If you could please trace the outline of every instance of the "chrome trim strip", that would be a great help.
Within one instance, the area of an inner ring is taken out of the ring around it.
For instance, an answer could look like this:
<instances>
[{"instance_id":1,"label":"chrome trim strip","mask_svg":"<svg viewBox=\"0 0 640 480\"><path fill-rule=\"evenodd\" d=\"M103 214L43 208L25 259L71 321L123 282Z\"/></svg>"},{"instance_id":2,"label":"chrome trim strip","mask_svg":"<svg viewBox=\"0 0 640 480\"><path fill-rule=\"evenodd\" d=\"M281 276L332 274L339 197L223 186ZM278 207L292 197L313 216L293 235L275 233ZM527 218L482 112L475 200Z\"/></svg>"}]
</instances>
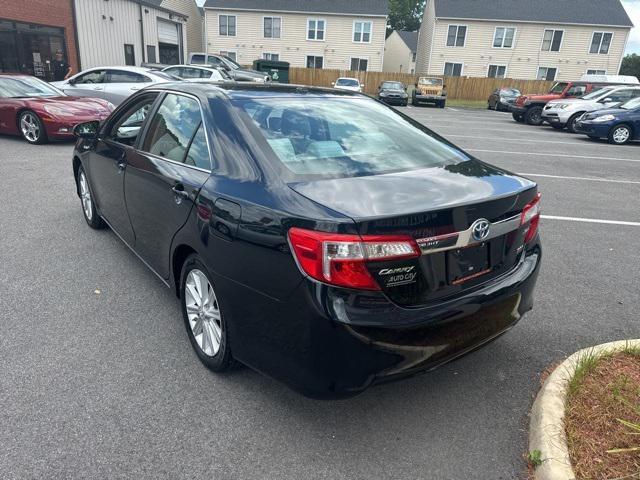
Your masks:
<instances>
[{"instance_id":1,"label":"chrome trim strip","mask_svg":"<svg viewBox=\"0 0 640 480\"><path fill-rule=\"evenodd\" d=\"M450 250L462 248L473 244L482 243L473 239L472 234L472 225L467 230L436 236L417 239L416 240L422 254L430 254ZM490 230L488 236L482 241L486 241L504 235L519 228L520 224L521 215L519 214L509 218L496 222L490 224ZM444 246L437 246L440 244L450 242Z\"/></svg>"}]
</instances>

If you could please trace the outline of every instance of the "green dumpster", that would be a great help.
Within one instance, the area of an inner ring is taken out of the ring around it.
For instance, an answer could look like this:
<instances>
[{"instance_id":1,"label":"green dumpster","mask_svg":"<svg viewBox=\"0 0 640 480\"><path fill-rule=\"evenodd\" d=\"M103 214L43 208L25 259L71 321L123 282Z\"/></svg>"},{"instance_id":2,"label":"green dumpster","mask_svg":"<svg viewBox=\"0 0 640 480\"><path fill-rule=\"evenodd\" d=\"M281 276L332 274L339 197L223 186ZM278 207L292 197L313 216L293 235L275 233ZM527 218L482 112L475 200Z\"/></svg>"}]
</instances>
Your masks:
<instances>
[{"instance_id":1,"label":"green dumpster","mask_svg":"<svg viewBox=\"0 0 640 480\"><path fill-rule=\"evenodd\" d=\"M259 59L253 62L253 69L262 72L269 74L274 82L285 83L289 83L289 69L290 65L289 62Z\"/></svg>"}]
</instances>

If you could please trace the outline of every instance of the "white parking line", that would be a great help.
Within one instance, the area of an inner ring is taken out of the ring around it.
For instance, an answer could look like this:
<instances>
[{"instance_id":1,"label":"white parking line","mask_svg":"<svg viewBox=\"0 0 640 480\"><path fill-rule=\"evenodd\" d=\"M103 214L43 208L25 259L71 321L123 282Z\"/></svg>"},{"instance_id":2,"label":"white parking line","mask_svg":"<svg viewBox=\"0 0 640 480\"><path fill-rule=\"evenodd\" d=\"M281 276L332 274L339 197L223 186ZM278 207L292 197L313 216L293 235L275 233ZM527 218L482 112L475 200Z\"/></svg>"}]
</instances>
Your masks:
<instances>
[{"instance_id":1,"label":"white parking line","mask_svg":"<svg viewBox=\"0 0 640 480\"><path fill-rule=\"evenodd\" d=\"M554 141L535 139L513 138L506 138L502 137L498 140L501 142L527 142L557 144L583 145L596 146L606 146L610 147L609 145L597 144L591 144L577 141L577 142ZM472 136L460 134L445 134L446 137L458 137L474 139L481 139L485 140L494 141L497 139L488 138L485 136Z\"/></svg>"},{"instance_id":2,"label":"white parking line","mask_svg":"<svg viewBox=\"0 0 640 480\"><path fill-rule=\"evenodd\" d=\"M528 152L519 152L507 151L489 150L461 147L466 150L471 151L487 153L495 153L515 155L545 156L550 157L574 158L577 159L590 159L612 161L629 162L640 163L640 159L628 159L612 157L588 156L574 155L550 153Z\"/></svg>"},{"instance_id":3,"label":"white parking line","mask_svg":"<svg viewBox=\"0 0 640 480\"><path fill-rule=\"evenodd\" d=\"M590 177L581 177L563 176L542 174L528 173L522 173L520 172L516 175L521 175L527 177L540 177L558 179L563 179L585 181L606 182L610 183L633 184L639 184L640 186L640 181L624 180L607 179Z\"/></svg>"},{"instance_id":4,"label":"white parking line","mask_svg":"<svg viewBox=\"0 0 640 480\"><path fill-rule=\"evenodd\" d=\"M454 108L450 107L447 107L447 109L453 111L457 112L458 110Z\"/></svg>"},{"instance_id":5,"label":"white parking line","mask_svg":"<svg viewBox=\"0 0 640 480\"><path fill-rule=\"evenodd\" d=\"M579 222L589 223L606 224L620 225L631 226L640 226L640 222L617 221L613 220L593 219L588 218L572 217L557 216L545 215L541 215L542 219Z\"/></svg>"}]
</instances>

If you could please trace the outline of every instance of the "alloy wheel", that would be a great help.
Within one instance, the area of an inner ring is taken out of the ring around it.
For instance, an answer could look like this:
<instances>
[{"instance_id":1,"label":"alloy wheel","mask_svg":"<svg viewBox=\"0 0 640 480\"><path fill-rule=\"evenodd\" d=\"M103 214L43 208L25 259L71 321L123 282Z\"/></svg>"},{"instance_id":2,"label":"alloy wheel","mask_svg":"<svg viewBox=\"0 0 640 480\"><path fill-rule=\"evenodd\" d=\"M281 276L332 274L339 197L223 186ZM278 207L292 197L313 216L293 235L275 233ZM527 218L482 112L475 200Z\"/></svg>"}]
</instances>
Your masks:
<instances>
[{"instance_id":1,"label":"alloy wheel","mask_svg":"<svg viewBox=\"0 0 640 480\"><path fill-rule=\"evenodd\" d=\"M203 272L197 269L193 269L188 273L185 285L184 301L190 327L197 344L203 353L210 357L215 356L220 349L222 334L222 318L218 302L212 286Z\"/></svg>"},{"instance_id":2,"label":"alloy wheel","mask_svg":"<svg viewBox=\"0 0 640 480\"><path fill-rule=\"evenodd\" d=\"M40 123L33 113L25 113L21 118L20 122L20 126L22 133L25 138L31 142L37 142L39 139L41 134Z\"/></svg>"},{"instance_id":3,"label":"alloy wheel","mask_svg":"<svg viewBox=\"0 0 640 480\"><path fill-rule=\"evenodd\" d=\"M617 127L613 132L612 137L615 143L621 144L627 142L630 136L630 131L628 127L622 126L621 127Z\"/></svg>"},{"instance_id":4,"label":"alloy wheel","mask_svg":"<svg viewBox=\"0 0 640 480\"><path fill-rule=\"evenodd\" d=\"M91 220L93 216L93 209L91 195L89 189L87 180L84 171L81 171L79 179L80 195L81 200L85 216L89 220Z\"/></svg>"}]
</instances>

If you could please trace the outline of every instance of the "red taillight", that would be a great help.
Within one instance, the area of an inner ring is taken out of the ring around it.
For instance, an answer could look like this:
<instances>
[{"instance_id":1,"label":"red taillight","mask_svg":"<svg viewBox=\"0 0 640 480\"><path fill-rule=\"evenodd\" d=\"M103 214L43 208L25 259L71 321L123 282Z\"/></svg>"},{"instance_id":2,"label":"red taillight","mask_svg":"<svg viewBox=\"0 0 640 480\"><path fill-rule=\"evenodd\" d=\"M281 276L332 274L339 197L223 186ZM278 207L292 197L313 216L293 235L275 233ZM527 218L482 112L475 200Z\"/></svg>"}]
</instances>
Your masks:
<instances>
[{"instance_id":1,"label":"red taillight","mask_svg":"<svg viewBox=\"0 0 640 480\"><path fill-rule=\"evenodd\" d=\"M521 226L529 223L529 227L525 235L525 243L530 242L535 236L538 228L540 217L540 200L541 194L537 193L536 197L528 204L524 208L521 215Z\"/></svg>"},{"instance_id":2,"label":"red taillight","mask_svg":"<svg viewBox=\"0 0 640 480\"><path fill-rule=\"evenodd\" d=\"M289 230L289 239L295 257L301 269L311 277L322 282L355 289L380 290L379 286L366 267L366 262L416 257L420 255L420 251L414 240L408 236L399 236L373 235L365 236L327 233L303 229L294 227Z\"/></svg>"}]
</instances>

